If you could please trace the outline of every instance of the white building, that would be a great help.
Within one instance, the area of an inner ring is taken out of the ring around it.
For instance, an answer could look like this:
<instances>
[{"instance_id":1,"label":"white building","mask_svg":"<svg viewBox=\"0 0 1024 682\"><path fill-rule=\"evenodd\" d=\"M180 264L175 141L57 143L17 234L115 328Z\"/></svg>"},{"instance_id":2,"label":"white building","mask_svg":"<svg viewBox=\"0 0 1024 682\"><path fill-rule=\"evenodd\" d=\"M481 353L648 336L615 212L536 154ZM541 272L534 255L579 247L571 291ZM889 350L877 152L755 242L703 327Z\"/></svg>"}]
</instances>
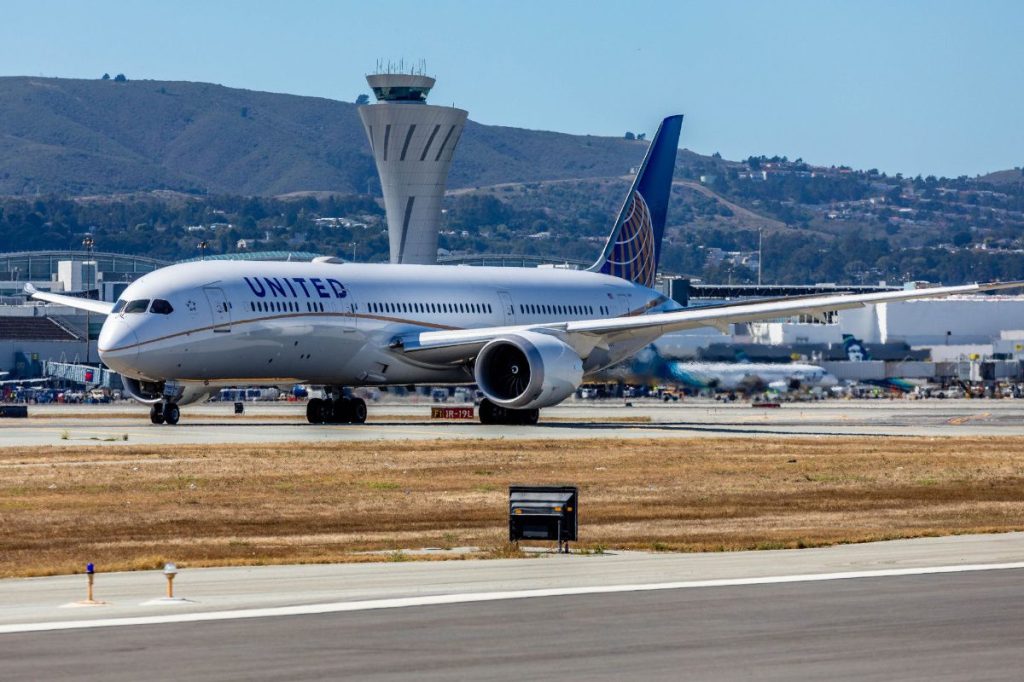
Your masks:
<instances>
[{"instance_id":1,"label":"white building","mask_svg":"<svg viewBox=\"0 0 1024 682\"><path fill-rule=\"evenodd\" d=\"M426 98L436 80L422 74L385 74L367 75L367 80L375 95L378 103L359 107L359 113L368 136L381 182L388 226L391 263L436 264L442 202L448 173L456 145L462 133L468 112L458 108L426 105Z\"/></svg>"},{"instance_id":2,"label":"white building","mask_svg":"<svg viewBox=\"0 0 1024 682\"><path fill-rule=\"evenodd\" d=\"M1024 296L969 296L888 303L856 309L839 311L826 325L808 318L750 324L753 342L772 344L799 343L840 343L844 334L851 334L866 343L904 342L914 347L987 345L1003 337L1005 332L1024 329Z\"/></svg>"}]
</instances>

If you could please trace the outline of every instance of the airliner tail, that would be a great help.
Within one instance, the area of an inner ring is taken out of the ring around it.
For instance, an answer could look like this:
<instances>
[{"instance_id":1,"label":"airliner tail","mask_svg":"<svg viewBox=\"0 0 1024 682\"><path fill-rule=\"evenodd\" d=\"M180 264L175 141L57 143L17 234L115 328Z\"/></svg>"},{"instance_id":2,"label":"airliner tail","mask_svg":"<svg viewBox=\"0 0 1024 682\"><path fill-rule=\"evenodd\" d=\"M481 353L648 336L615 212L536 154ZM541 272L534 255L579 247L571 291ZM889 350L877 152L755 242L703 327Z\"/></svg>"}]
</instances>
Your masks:
<instances>
[{"instance_id":1,"label":"airliner tail","mask_svg":"<svg viewBox=\"0 0 1024 682\"><path fill-rule=\"evenodd\" d=\"M683 115L675 115L664 119L659 127L614 224L613 229L599 259L589 270L619 277L649 287L653 286L659 260Z\"/></svg>"}]
</instances>

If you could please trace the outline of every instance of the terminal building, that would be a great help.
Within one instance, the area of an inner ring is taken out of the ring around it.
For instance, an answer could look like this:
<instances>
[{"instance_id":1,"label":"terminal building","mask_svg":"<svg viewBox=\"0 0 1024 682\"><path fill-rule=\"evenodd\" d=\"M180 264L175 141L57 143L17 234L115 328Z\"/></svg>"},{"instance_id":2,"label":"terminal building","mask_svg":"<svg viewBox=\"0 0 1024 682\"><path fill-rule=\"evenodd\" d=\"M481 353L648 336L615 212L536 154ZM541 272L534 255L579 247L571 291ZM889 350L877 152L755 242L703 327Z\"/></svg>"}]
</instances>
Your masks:
<instances>
[{"instance_id":1,"label":"terminal building","mask_svg":"<svg viewBox=\"0 0 1024 682\"><path fill-rule=\"evenodd\" d=\"M468 112L458 108L429 105L425 101L436 80L420 73L378 73L366 77L378 102L358 108L368 138L381 182L389 234L390 263L436 264L442 205L448 175L455 149L464 127Z\"/></svg>"}]
</instances>

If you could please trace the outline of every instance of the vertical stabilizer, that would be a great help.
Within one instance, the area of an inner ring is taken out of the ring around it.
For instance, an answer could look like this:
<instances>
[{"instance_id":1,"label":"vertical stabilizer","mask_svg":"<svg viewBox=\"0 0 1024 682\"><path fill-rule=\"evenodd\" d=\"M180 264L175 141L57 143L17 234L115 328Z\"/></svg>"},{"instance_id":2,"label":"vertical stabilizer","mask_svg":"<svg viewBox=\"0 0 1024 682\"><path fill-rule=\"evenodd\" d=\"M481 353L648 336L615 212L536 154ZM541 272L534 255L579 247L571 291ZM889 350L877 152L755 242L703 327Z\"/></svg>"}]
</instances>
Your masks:
<instances>
[{"instance_id":1,"label":"vertical stabilizer","mask_svg":"<svg viewBox=\"0 0 1024 682\"><path fill-rule=\"evenodd\" d=\"M659 260L683 115L676 115L663 119L614 224L612 231L599 259L589 270L619 277L649 287L653 286Z\"/></svg>"}]
</instances>

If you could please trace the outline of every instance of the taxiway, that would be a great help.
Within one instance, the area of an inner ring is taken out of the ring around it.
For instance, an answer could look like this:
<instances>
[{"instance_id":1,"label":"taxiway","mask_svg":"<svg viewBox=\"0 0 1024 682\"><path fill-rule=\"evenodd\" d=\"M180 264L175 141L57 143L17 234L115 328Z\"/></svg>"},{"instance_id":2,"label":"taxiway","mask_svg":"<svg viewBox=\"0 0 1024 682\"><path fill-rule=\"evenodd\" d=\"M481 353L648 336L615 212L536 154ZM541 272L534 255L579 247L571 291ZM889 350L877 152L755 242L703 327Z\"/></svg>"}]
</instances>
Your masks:
<instances>
[{"instance_id":1,"label":"taxiway","mask_svg":"<svg viewBox=\"0 0 1024 682\"><path fill-rule=\"evenodd\" d=\"M370 422L362 425L309 425L304 418L304 403L248 404L245 415L233 415L231 404L213 403L183 408L181 424L171 427L150 425L145 408L129 403L108 406L94 405L30 406L31 419L5 419L0 434L0 446L78 445L87 444L192 444L336 441L462 439L535 439L728 437L827 436L1024 436L1024 401L1005 400L837 401L785 404L775 409L754 408L746 403L721 403L706 401L664 404L649 402L627 407L618 401L572 402L544 410L539 426L485 426L475 422L447 422L430 420L431 403L370 405Z\"/></svg>"}]
</instances>

